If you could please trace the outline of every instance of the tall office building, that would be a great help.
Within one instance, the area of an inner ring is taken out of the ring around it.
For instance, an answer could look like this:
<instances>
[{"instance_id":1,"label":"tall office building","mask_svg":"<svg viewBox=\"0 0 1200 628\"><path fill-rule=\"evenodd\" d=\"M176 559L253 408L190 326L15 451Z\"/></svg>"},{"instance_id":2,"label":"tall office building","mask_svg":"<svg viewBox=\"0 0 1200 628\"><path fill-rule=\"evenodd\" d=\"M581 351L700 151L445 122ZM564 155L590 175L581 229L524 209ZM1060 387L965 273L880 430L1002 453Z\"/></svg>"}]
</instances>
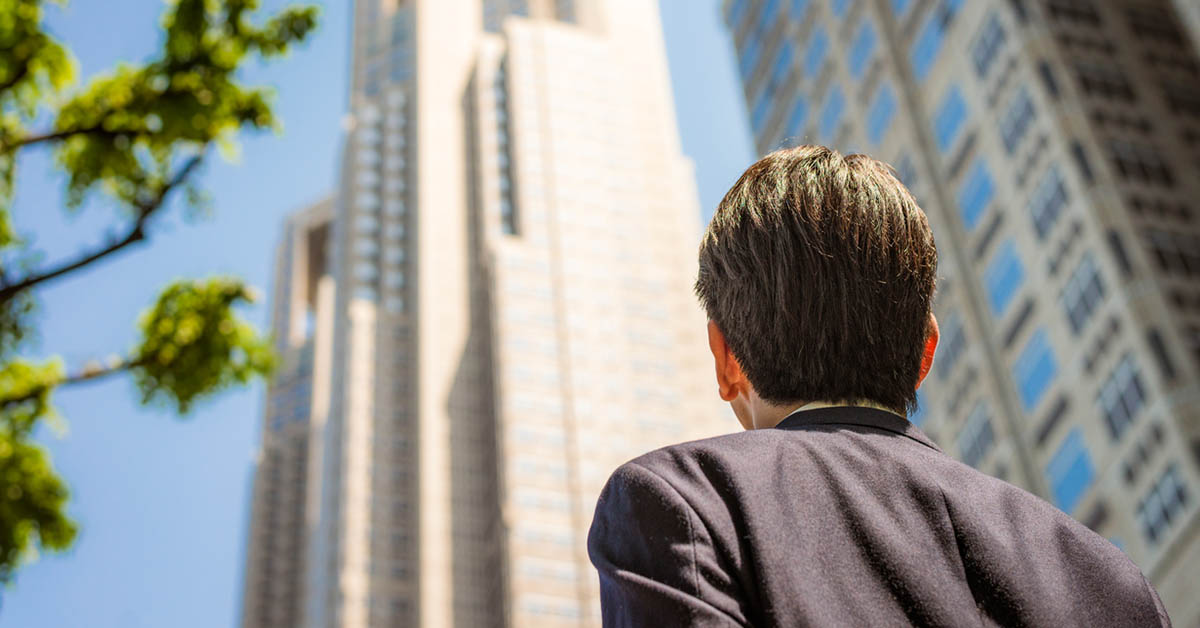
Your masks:
<instances>
[{"instance_id":1,"label":"tall office building","mask_svg":"<svg viewBox=\"0 0 1200 628\"><path fill-rule=\"evenodd\" d=\"M275 320L281 336L315 347L310 371L286 366L271 387L248 554L244 620L245 626L589 626L599 624L598 581L586 557L586 536L597 497L609 473L624 461L660 445L738 429L713 390L703 315L691 292L700 232L692 169L681 154L656 3L643 0L361 0L356 4L350 104L352 119L328 243L328 281L316 280L314 340L289 333L292 318ZM312 285L315 271L295 241L300 215L288 224L278 286ZM294 428L275 428L276 399L303 385L311 379L307 423L299 410ZM293 429L297 441L284 463L271 462L281 429ZM315 300L295 292L275 297L289 312Z\"/></svg>"},{"instance_id":2,"label":"tall office building","mask_svg":"<svg viewBox=\"0 0 1200 628\"><path fill-rule=\"evenodd\" d=\"M1154 581L1177 625L1200 626L1200 451L1200 87L1198 58L1168 0L726 0L722 11L733 37L758 150L800 143L825 143L846 152L868 152L891 163L928 212L941 252L940 283L935 305L942 338L933 373L920 393L921 410L911 418L949 452L969 464L1038 493L1123 548Z\"/></svg>"},{"instance_id":3,"label":"tall office building","mask_svg":"<svg viewBox=\"0 0 1200 628\"><path fill-rule=\"evenodd\" d=\"M305 546L307 522L312 515L305 490L309 485L311 436L315 426L324 423L328 396L333 287L328 258L333 212L333 202L325 200L288 217L276 255L272 300L272 327L280 363L267 391L259 452L251 495L251 524L246 546L242 622L246 626L295 626L301 620L294 602L304 591L305 553L297 550Z\"/></svg>"},{"instance_id":4,"label":"tall office building","mask_svg":"<svg viewBox=\"0 0 1200 628\"><path fill-rule=\"evenodd\" d=\"M1193 44L1196 50L1200 52L1200 1L1194 0L1173 0L1177 11L1181 20L1188 30L1192 39Z\"/></svg>"}]
</instances>

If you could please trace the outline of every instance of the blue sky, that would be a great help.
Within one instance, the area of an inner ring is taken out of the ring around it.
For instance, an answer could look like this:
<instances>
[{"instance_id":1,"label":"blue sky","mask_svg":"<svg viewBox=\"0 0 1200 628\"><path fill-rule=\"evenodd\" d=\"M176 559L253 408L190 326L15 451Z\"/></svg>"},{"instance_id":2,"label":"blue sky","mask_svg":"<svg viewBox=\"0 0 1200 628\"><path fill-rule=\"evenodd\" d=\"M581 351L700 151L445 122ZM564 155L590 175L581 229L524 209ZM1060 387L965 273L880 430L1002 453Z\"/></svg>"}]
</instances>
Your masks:
<instances>
[{"instance_id":1,"label":"blue sky","mask_svg":"<svg viewBox=\"0 0 1200 628\"><path fill-rule=\"evenodd\" d=\"M235 625L238 609L250 480L262 404L262 386L224 394L181 419L162 409L138 407L131 382L119 378L58 392L55 399L69 427L64 435L43 434L55 465L74 489L69 509L82 528L73 551L44 557L21 571L15 584L1 593L0 626L205 627ZM28 351L34 355L61 354L70 365L132 347L135 320L164 284L178 277L236 274L267 293L277 231L284 214L327 195L333 188L345 100L349 0L323 1L322 28L310 43L287 58L247 72L244 79L278 89L277 111L285 126L284 133L243 136L239 163L211 160L200 180L213 197L214 215L188 221L177 210L154 228L150 244L53 284L40 293L40 337ZM707 215L753 156L728 38L719 23L718 0L660 0L684 151L695 161L702 211ZM156 50L160 0L73 1L64 8L48 8L49 28L75 51L82 77L90 77L120 61L141 61ZM14 214L18 225L53 260L96 242L108 225L121 224L114 209L99 203L72 214L61 211L60 179L52 174L47 152L23 154ZM265 326L267 308L262 304L245 314ZM285 0L263 0L265 11L285 5Z\"/></svg>"}]
</instances>

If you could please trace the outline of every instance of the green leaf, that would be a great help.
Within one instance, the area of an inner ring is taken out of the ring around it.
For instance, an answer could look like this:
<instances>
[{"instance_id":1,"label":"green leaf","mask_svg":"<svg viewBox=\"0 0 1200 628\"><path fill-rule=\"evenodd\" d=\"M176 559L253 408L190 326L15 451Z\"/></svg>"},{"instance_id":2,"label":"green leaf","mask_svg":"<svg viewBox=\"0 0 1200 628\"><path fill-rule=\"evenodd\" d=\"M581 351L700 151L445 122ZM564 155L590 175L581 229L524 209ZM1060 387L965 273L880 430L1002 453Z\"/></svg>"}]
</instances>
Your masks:
<instances>
[{"instance_id":1,"label":"green leaf","mask_svg":"<svg viewBox=\"0 0 1200 628\"><path fill-rule=\"evenodd\" d=\"M186 414L196 400L236 385L246 384L253 378L269 374L274 366L275 358L270 343L256 332L252 326L236 316L234 306L252 301L251 292L237 279L217 278L204 281L177 281L164 290L154 307L144 314L140 323L142 338L132 361L132 370L144 402L171 404L180 414Z\"/></svg>"}]
</instances>

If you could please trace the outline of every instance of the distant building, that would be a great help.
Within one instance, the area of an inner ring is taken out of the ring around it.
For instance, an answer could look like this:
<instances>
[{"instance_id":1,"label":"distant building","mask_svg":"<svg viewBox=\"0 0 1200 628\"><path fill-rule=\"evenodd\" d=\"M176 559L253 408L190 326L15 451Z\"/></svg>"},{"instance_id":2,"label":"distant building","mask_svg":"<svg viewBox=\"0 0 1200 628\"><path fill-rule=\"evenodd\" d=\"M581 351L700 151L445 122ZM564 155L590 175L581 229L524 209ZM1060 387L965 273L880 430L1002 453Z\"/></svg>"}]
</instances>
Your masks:
<instances>
[{"instance_id":1,"label":"distant building","mask_svg":"<svg viewBox=\"0 0 1200 628\"><path fill-rule=\"evenodd\" d=\"M1189 31L1194 46L1197 51L1200 51L1200 3L1196 0L1173 0L1177 11L1181 20Z\"/></svg>"},{"instance_id":2,"label":"distant building","mask_svg":"<svg viewBox=\"0 0 1200 628\"><path fill-rule=\"evenodd\" d=\"M246 546L242 624L248 626L297 626L301 619L296 601L305 589L306 554L304 550L314 512L306 494L311 466L312 435L327 419L334 286L329 263L333 203L328 199L288 217L276 255L272 305L272 329L281 361L267 389L261 437L252 491L251 524Z\"/></svg>"},{"instance_id":3,"label":"distant building","mask_svg":"<svg viewBox=\"0 0 1200 628\"><path fill-rule=\"evenodd\" d=\"M1200 380L1200 82L1197 55L1167 0L1109 1L1069 0L726 0L722 8L734 40L758 151L801 143L822 143L847 152L867 152L889 161L928 212L941 251L940 286L935 305L942 338L934 370L920 394L921 410L911 418L960 460L1036 492L1122 547L1155 582L1178 626L1200 623Z\"/></svg>"},{"instance_id":4,"label":"distant building","mask_svg":"<svg viewBox=\"0 0 1200 628\"><path fill-rule=\"evenodd\" d=\"M700 227L693 172L680 147L656 2L641 0L361 0L356 4L350 103L353 129L347 142L329 239L329 283L318 281L309 416L292 430L308 449L274 464L276 406L268 402L246 569L244 626L596 626L599 620L598 581L586 557L586 536L598 492L613 469L638 454L666 444L739 429L715 393L702 313L692 292ZM284 253L278 286L295 286L301 269ZM299 381L285 365L269 399ZM276 316L276 332L289 338L288 321Z\"/></svg>"}]
</instances>

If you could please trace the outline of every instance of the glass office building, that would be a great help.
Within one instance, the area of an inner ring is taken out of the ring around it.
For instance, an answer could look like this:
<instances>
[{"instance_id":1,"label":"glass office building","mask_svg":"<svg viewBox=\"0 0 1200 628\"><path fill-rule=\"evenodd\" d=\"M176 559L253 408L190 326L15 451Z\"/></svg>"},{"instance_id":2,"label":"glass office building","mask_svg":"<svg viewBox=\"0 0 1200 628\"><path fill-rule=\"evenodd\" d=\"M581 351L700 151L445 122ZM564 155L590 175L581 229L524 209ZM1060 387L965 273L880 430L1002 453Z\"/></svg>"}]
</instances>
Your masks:
<instances>
[{"instance_id":1,"label":"glass office building","mask_svg":"<svg viewBox=\"0 0 1200 628\"><path fill-rule=\"evenodd\" d=\"M1159 0L727 0L721 7L734 42L753 134L760 152L802 143L824 143L844 152L867 152L890 163L928 213L942 255L935 309L942 335L935 368L920 393L921 408L911 419L958 459L1042 496L1124 549L1156 584L1177 625L1200 623L1200 438L1200 85L1200 60L1175 3Z\"/></svg>"}]
</instances>

